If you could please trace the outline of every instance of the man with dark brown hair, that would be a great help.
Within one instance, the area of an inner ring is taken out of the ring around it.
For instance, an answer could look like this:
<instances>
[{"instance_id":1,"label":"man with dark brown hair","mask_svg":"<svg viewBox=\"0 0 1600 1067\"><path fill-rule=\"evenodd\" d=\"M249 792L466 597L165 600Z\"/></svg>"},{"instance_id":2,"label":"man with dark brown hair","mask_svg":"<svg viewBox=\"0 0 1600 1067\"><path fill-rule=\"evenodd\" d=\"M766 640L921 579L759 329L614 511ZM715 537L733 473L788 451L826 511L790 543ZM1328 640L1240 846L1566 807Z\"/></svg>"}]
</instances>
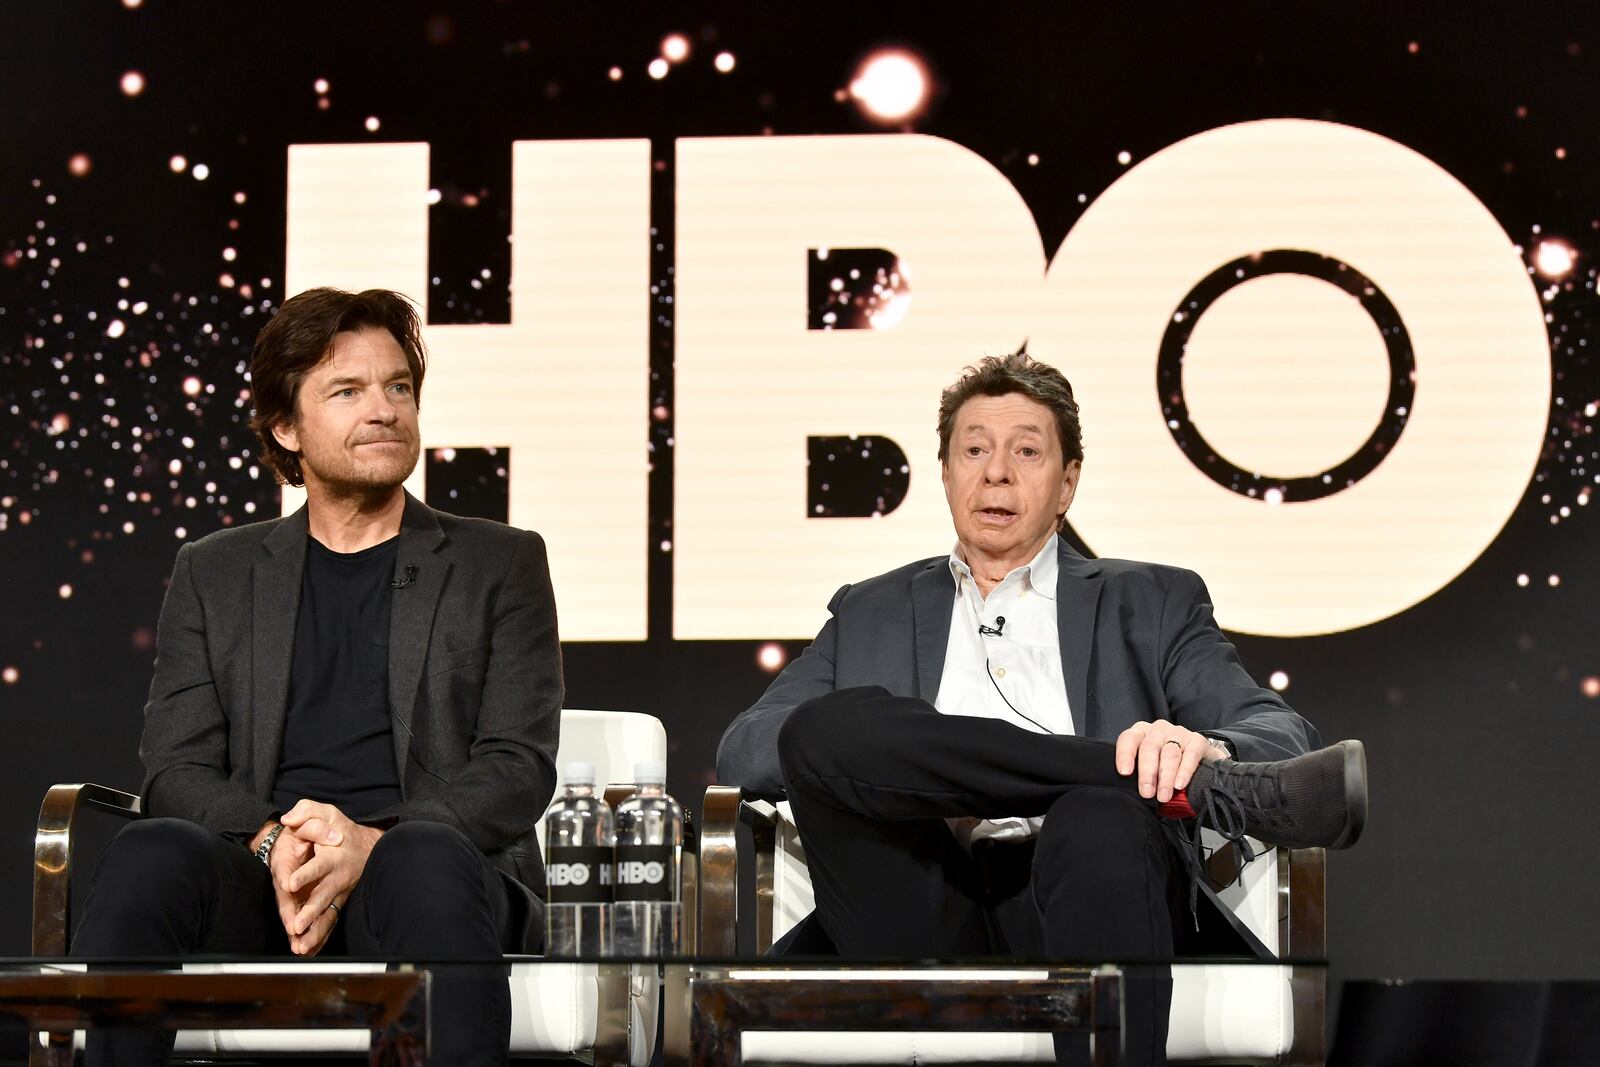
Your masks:
<instances>
[{"instance_id":1,"label":"man with dark brown hair","mask_svg":"<svg viewBox=\"0 0 1600 1067\"><path fill-rule=\"evenodd\" d=\"M398 293L317 289L290 298L260 334L250 364L261 456L285 483L306 486L307 505L291 516L214 534L181 548L161 616L155 671L141 744L144 819L125 828L102 856L73 949L76 956L178 958L191 953L343 953L415 960L492 959L507 951L537 951L542 941L542 868L534 829L554 790L554 757L563 691L555 609L543 542L537 534L433 511L403 490L420 454L418 407L426 364L416 312ZM511 1002L502 969L444 968L435 973L431 1008L434 1063L487 1063L507 1060ZM90 1063L157 1063L170 1054L171 1033L113 1032L90 1037Z\"/></svg>"},{"instance_id":2,"label":"man with dark brown hair","mask_svg":"<svg viewBox=\"0 0 1600 1067\"><path fill-rule=\"evenodd\" d=\"M1278 845L1345 847L1360 834L1366 811L1365 761L1358 741L1319 750L1318 733L1274 692L1255 685L1214 622L1205 585L1189 570L1113 559L1087 560L1058 537L1078 487L1083 458L1077 403L1061 372L1020 354L983 360L943 394L939 414L941 475L957 538L955 550L840 589L816 639L725 732L717 756L720 781L791 800L815 891L816 911L781 949L852 957L1006 956L1156 964L1152 978L1130 979L1123 988L1127 1063L1163 1063L1171 982L1165 967L1192 928L1198 848L1193 822ZM1082 1060L1088 1051L1063 1037L1057 1055Z\"/></svg>"}]
</instances>

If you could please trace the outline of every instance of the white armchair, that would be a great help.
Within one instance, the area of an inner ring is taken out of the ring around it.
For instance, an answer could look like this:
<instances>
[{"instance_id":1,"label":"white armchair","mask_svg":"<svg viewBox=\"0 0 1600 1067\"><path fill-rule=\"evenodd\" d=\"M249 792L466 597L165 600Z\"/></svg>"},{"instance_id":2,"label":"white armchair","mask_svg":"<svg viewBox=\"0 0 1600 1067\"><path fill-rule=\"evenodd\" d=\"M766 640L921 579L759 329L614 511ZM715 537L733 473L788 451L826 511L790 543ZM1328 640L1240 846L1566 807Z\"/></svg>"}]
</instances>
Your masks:
<instances>
[{"instance_id":1,"label":"white armchair","mask_svg":"<svg viewBox=\"0 0 1600 1067\"><path fill-rule=\"evenodd\" d=\"M1171 1061L1321 1065L1324 1054L1325 972L1322 966L1210 964L1200 960L1175 965L1167 1052ZM741 820L750 827L755 847L755 953L761 954L814 908L803 846L785 801L743 800L736 788L713 786L706 793L700 837L701 908L700 951L705 956L735 956L740 908L736 827ZM743 1063L1054 1062L1054 1047L1049 1033L954 1033L950 1032L842 1033L747 1031L743 1039ZM1218 891L1219 898L1272 953L1287 961L1320 961L1325 953L1323 906L1325 855L1322 849L1290 850L1257 848L1258 856L1232 885ZM1232 874L1232 845L1213 857L1213 870ZM1225 844L1207 831L1212 847Z\"/></svg>"},{"instance_id":2,"label":"white armchair","mask_svg":"<svg viewBox=\"0 0 1600 1067\"><path fill-rule=\"evenodd\" d=\"M659 1011L659 979L627 969L590 963L545 964L536 957L511 957L512 1056L574 1056L600 1064L643 1066L652 1058ZM89 807L131 818L140 817L139 797L97 785L57 785L48 792L40 812L35 848L33 954L42 957L66 956L70 929L71 831L78 812ZM666 733L660 721L646 714L602 711L563 710L557 759L558 783L568 761L592 762L599 782L630 783L635 761L667 759ZM180 1054L219 1057L290 1053L365 1056L370 1042L366 1031L221 1029L179 1032L176 1048ZM322 968L344 971L382 969L382 964L362 965L331 960L260 965L197 964L184 970L308 970ZM692 856L684 865L685 905L692 907L694 879ZM36 1044L31 1062L48 1063L52 1048ZM612 786L607 797L620 799L632 786ZM53 1052L70 1057L71 1049L56 1045Z\"/></svg>"}]
</instances>

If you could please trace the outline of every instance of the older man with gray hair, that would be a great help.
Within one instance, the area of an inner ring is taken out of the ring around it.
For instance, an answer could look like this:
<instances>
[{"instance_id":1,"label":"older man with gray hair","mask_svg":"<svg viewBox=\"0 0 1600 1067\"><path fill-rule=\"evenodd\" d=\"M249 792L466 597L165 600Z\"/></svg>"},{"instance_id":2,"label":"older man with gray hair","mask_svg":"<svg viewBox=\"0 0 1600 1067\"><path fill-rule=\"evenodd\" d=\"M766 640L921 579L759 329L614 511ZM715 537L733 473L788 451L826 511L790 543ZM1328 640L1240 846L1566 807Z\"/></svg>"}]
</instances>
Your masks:
<instances>
[{"instance_id":1,"label":"older man with gray hair","mask_svg":"<svg viewBox=\"0 0 1600 1067\"><path fill-rule=\"evenodd\" d=\"M839 589L818 637L726 731L718 752L718 778L755 792L788 796L806 845L817 910L779 949L834 950L851 957L1004 956L1156 962L1153 979L1130 982L1125 992L1126 1057L1133 1064L1163 1063L1172 982L1163 964L1193 941L1199 824L1283 846L1347 847L1359 837L1366 814L1365 752L1356 740L1321 749L1318 733L1274 692L1255 684L1213 619L1209 595L1198 575L1172 566L1083 557L1060 538L1084 462L1078 411L1070 384L1060 371L1020 354L984 359L943 394L939 415L941 475L958 540L953 551ZM1083 1059L1088 1048L1058 1036L1058 1058Z\"/></svg>"}]
</instances>

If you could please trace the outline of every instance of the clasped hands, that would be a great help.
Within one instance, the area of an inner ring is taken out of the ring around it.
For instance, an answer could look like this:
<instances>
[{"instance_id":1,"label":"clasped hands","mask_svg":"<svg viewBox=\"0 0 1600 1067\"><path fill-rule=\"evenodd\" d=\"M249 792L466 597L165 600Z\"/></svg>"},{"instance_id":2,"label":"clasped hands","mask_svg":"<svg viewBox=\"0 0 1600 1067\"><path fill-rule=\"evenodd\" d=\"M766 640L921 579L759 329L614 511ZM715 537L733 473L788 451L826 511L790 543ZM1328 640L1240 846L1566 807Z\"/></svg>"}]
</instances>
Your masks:
<instances>
[{"instance_id":1,"label":"clasped hands","mask_svg":"<svg viewBox=\"0 0 1600 1067\"><path fill-rule=\"evenodd\" d=\"M322 949L335 925L341 908L359 881L370 853L383 831L355 823L333 805L302 799L279 820L283 826L270 854L268 865L280 915L294 955L314 956ZM274 823L267 823L251 842L250 849L255 852Z\"/></svg>"},{"instance_id":2,"label":"clasped hands","mask_svg":"<svg viewBox=\"0 0 1600 1067\"><path fill-rule=\"evenodd\" d=\"M1137 773L1137 783L1141 797L1165 803L1170 800L1175 792L1186 788L1200 763L1222 757L1221 751L1212 745L1208 737L1165 720L1138 722L1123 731L1116 741L1115 757L1116 771L1125 777Z\"/></svg>"}]
</instances>

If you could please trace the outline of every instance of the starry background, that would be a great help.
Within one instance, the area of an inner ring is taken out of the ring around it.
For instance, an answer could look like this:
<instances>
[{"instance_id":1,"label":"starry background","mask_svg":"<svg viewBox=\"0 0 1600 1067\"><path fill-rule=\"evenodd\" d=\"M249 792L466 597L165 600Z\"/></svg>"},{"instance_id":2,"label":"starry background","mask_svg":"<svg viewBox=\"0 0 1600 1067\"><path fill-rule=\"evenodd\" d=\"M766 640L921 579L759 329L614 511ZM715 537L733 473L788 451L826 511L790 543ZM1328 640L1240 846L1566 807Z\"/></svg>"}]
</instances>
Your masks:
<instances>
[{"instance_id":1,"label":"starry background","mask_svg":"<svg viewBox=\"0 0 1600 1067\"><path fill-rule=\"evenodd\" d=\"M909 127L968 145L1007 175L1030 205L1048 250L1126 167L1187 136L1231 122L1288 116L1352 123L1417 149L1468 185L1523 250L1546 308L1555 384L1546 449L1524 500L1500 537L1455 583L1398 617L1349 633L1296 641L1239 637L1242 656L1258 678L1276 677L1327 738L1363 737L1371 758L1373 819L1359 849L1329 858L1329 922L1333 977L1600 977L1591 775L1600 743L1596 465L1595 257L1600 251L1600 37L1591 5L1541 5L1535 18L1516 5L1018 4L984 10L915 5L689 7L465 2L187 4L169 0L62 0L0 8L0 690L5 759L0 811L0 955L26 952L32 814L48 783L88 779L137 788L136 746L163 584L182 541L277 513L277 490L253 457L243 359L282 293L287 144L428 140L433 150L429 304L432 322L505 322L511 140L649 136L656 146L651 399L640 415L640 447L651 450L650 641L566 646L570 705L655 712L673 738L672 790L691 802L709 780L716 737L803 644L670 640L672 479L671 144L680 136L879 132L843 90L863 57L884 44L915 48L935 77L931 107ZM904 486L867 442L839 442L840 469L812 487L811 508L888 506ZM492 513L503 492L503 457L430 455L435 503ZM812 316L839 329L872 310L847 307L815 269ZM683 34L689 55L650 75L670 33ZM1572 252L1570 269L1538 273L1545 241ZM865 263L870 275L890 283L893 263ZM1472 440L1462 440L1457 462L1474 463Z\"/></svg>"}]
</instances>

